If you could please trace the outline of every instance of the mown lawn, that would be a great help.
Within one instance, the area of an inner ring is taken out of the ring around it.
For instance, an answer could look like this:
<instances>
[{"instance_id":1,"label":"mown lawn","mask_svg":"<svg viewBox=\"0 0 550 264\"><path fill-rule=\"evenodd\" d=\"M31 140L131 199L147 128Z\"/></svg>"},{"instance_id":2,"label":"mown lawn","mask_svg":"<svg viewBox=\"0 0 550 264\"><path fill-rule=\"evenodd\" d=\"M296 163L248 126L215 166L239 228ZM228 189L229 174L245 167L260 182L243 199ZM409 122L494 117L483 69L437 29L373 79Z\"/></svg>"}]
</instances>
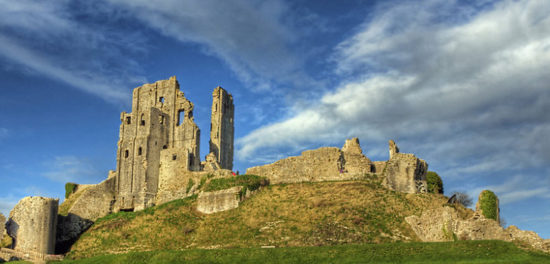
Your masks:
<instances>
[{"instance_id":1,"label":"mown lawn","mask_svg":"<svg viewBox=\"0 0 550 264\"><path fill-rule=\"evenodd\" d=\"M522 250L518 248L512 243L500 241L460 241L456 242L424 243L423 242L350 245L324 246L318 247L296 247L267 249L255 248L215 249L199 249L175 250L140 252L133 252L117 255L107 255L78 260L66 260L60 263L182 263L259 263L263 264L270 263L550 263L550 255L541 253Z\"/></svg>"}]
</instances>

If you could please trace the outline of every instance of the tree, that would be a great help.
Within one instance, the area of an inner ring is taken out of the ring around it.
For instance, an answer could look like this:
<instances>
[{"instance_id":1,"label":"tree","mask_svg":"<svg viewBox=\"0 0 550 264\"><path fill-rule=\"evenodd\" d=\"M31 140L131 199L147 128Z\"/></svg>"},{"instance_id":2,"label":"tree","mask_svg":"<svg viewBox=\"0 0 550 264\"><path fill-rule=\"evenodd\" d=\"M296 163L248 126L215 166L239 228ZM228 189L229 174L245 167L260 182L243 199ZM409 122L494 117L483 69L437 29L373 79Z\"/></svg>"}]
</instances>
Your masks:
<instances>
[{"instance_id":1,"label":"tree","mask_svg":"<svg viewBox=\"0 0 550 264\"><path fill-rule=\"evenodd\" d=\"M454 191L451 196L455 196L455 199L456 203L460 203L461 204L465 207L468 207L472 205L473 204L473 200L472 199L469 195L464 192L458 191Z\"/></svg>"},{"instance_id":2,"label":"tree","mask_svg":"<svg viewBox=\"0 0 550 264\"><path fill-rule=\"evenodd\" d=\"M444 189L443 188L443 183L441 178L437 173L432 171L428 171L426 175L427 185L429 194L430 193L434 193L443 194Z\"/></svg>"}]
</instances>

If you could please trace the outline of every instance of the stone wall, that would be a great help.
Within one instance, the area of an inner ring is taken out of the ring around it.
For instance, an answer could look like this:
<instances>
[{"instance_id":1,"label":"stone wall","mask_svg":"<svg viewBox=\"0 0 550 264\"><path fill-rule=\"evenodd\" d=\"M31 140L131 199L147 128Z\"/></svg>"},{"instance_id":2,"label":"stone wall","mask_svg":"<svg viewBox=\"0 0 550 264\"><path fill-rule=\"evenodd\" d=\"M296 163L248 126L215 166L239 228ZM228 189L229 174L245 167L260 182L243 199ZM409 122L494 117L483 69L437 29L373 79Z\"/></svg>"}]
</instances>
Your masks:
<instances>
[{"instance_id":1,"label":"stone wall","mask_svg":"<svg viewBox=\"0 0 550 264\"><path fill-rule=\"evenodd\" d=\"M399 153L399 149L393 140L389 140L389 145L390 159L387 163L383 171L384 185L388 188L397 191L407 193L423 193L427 192L426 174L428 169L427 163L423 160L419 159L413 154Z\"/></svg>"},{"instance_id":2,"label":"stone wall","mask_svg":"<svg viewBox=\"0 0 550 264\"><path fill-rule=\"evenodd\" d=\"M272 164L254 167L247 169L246 174L250 174L267 177L271 184L287 183L308 182L335 180L341 180L345 179L350 175L344 174L344 153L339 149L335 147L324 147L314 150L303 151L301 156L289 157L278 161Z\"/></svg>"},{"instance_id":3,"label":"stone wall","mask_svg":"<svg viewBox=\"0 0 550 264\"><path fill-rule=\"evenodd\" d=\"M241 186L237 186L227 189L218 191L208 192L201 192L198 197L197 206L197 210L203 213L210 214L237 208L239 205L241 198L239 194L243 187Z\"/></svg>"},{"instance_id":4,"label":"stone wall","mask_svg":"<svg viewBox=\"0 0 550 264\"><path fill-rule=\"evenodd\" d=\"M20 200L10 213L7 229L8 233L14 240L14 250L34 252L44 254L53 254L55 249L55 242L57 225L58 203L58 199L45 198L41 197L26 197Z\"/></svg>"},{"instance_id":5,"label":"stone wall","mask_svg":"<svg viewBox=\"0 0 550 264\"><path fill-rule=\"evenodd\" d=\"M429 242L452 241L456 239L463 240L493 240L516 241L521 241L530 245L534 248L543 251L550 252L550 240L545 240L539 237L535 232L519 230L516 226L511 226L505 229L500 226L499 223L491 219L487 219L476 214L473 217L466 219L460 217L456 209L450 206L442 206L441 208L428 210L424 211L421 216L411 216L404 218L416 234L422 241Z\"/></svg>"},{"instance_id":6,"label":"stone wall","mask_svg":"<svg viewBox=\"0 0 550 264\"><path fill-rule=\"evenodd\" d=\"M180 168L180 170L167 170L166 174L162 169L159 178L159 190L156 197L156 204L162 204L173 200L180 199L196 194L201 181L204 179L210 179L228 177L232 177L231 171L222 169L214 171L187 171Z\"/></svg>"},{"instance_id":7,"label":"stone wall","mask_svg":"<svg viewBox=\"0 0 550 264\"><path fill-rule=\"evenodd\" d=\"M383 183L387 188L401 192L410 193L422 193L427 192L426 174L428 167L427 163L412 154L399 153L396 143L390 140L390 160L372 162L363 154L357 137L346 141L342 149L331 147L325 147L314 150L304 151L301 156L291 157L283 159L271 164L249 168L246 173L267 177L272 184L285 183L326 181L335 180L351 180L358 179L367 174L377 174L382 175Z\"/></svg>"},{"instance_id":8,"label":"stone wall","mask_svg":"<svg viewBox=\"0 0 550 264\"><path fill-rule=\"evenodd\" d=\"M214 153L221 168L232 170L233 164L234 132L234 107L232 95L219 86L213 92L212 97L213 95L211 118L210 147L210 153Z\"/></svg>"}]
</instances>

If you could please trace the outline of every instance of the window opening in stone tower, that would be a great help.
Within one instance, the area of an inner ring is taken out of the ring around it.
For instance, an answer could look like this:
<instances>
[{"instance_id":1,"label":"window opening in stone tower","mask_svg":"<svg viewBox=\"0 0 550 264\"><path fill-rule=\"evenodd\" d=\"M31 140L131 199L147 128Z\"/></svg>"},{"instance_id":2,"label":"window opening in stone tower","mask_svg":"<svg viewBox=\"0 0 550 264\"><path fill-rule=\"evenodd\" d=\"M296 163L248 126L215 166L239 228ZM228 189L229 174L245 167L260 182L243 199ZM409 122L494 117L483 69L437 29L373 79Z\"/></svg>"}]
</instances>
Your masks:
<instances>
[{"instance_id":1,"label":"window opening in stone tower","mask_svg":"<svg viewBox=\"0 0 550 264\"><path fill-rule=\"evenodd\" d=\"M145 126L144 114L142 114L141 117L140 125L143 126Z\"/></svg>"},{"instance_id":2,"label":"window opening in stone tower","mask_svg":"<svg viewBox=\"0 0 550 264\"><path fill-rule=\"evenodd\" d=\"M172 158L172 160L176 160L177 159L177 155L173 155Z\"/></svg>"},{"instance_id":3,"label":"window opening in stone tower","mask_svg":"<svg viewBox=\"0 0 550 264\"><path fill-rule=\"evenodd\" d=\"M126 117L126 122L127 124L131 124L131 117Z\"/></svg>"},{"instance_id":4,"label":"window opening in stone tower","mask_svg":"<svg viewBox=\"0 0 550 264\"><path fill-rule=\"evenodd\" d=\"M183 122L185 115L185 114L184 110L179 110L178 113L178 119L177 126L180 126Z\"/></svg>"},{"instance_id":5,"label":"window opening in stone tower","mask_svg":"<svg viewBox=\"0 0 550 264\"><path fill-rule=\"evenodd\" d=\"M141 155L142 153L142 149L140 146L138 149L138 155Z\"/></svg>"},{"instance_id":6,"label":"window opening in stone tower","mask_svg":"<svg viewBox=\"0 0 550 264\"><path fill-rule=\"evenodd\" d=\"M164 116L163 115L159 115L159 120L160 124L164 124Z\"/></svg>"},{"instance_id":7,"label":"window opening in stone tower","mask_svg":"<svg viewBox=\"0 0 550 264\"><path fill-rule=\"evenodd\" d=\"M159 102L164 103L165 101L164 97L159 97Z\"/></svg>"},{"instance_id":8,"label":"window opening in stone tower","mask_svg":"<svg viewBox=\"0 0 550 264\"><path fill-rule=\"evenodd\" d=\"M125 158L128 158L129 154L129 151L127 150L125 150Z\"/></svg>"}]
</instances>

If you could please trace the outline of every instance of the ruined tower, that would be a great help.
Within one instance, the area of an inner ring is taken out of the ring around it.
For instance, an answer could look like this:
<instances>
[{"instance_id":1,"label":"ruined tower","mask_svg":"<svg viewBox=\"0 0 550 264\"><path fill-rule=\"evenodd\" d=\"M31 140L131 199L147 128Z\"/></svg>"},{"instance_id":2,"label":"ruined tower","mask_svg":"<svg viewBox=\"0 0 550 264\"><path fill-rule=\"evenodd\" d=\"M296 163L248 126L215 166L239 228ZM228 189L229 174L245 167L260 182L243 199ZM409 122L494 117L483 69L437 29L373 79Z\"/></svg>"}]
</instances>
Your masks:
<instances>
[{"instance_id":1,"label":"ruined tower","mask_svg":"<svg viewBox=\"0 0 550 264\"><path fill-rule=\"evenodd\" d=\"M54 199L34 196L36 197L26 197L19 201L10 213L9 219L6 227L8 235L13 238L14 242L13 248L16 250L44 254L53 254L55 250L55 243L57 226L58 206L58 199Z\"/></svg>"},{"instance_id":2,"label":"ruined tower","mask_svg":"<svg viewBox=\"0 0 550 264\"><path fill-rule=\"evenodd\" d=\"M200 170L200 130L193 120L193 103L186 99L175 77L166 80L162 80L133 89L132 113L122 113L117 155L117 167L116 174L117 180L115 185L116 201L113 211L126 210L140 210L154 205L154 199L158 188L159 170L161 158L169 156L172 161L178 163L189 170Z\"/></svg>"},{"instance_id":3,"label":"ruined tower","mask_svg":"<svg viewBox=\"0 0 550 264\"><path fill-rule=\"evenodd\" d=\"M234 111L233 96L221 87L217 87L213 92L213 96L211 120L210 143L210 153L214 153L221 167L222 168L232 170L233 164L234 131Z\"/></svg>"}]
</instances>

